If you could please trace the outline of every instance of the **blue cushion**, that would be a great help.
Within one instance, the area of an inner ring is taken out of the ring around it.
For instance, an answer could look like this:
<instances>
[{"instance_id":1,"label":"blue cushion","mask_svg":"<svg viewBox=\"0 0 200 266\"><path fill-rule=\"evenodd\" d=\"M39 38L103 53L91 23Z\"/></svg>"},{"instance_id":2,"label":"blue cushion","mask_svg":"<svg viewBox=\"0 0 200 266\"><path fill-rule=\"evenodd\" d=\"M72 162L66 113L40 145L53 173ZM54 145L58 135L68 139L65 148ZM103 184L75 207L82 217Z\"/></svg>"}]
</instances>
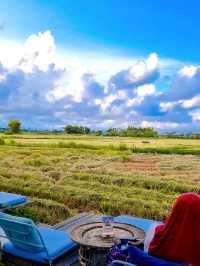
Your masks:
<instances>
[{"instance_id":1,"label":"blue cushion","mask_svg":"<svg viewBox=\"0 0 200 266\"><path fill-rule=\"evenodd\" d=\"M133 246L129 247L129 257L128 261L137 265L138 266L182 266L187 264L182 264L168 261L163 259L161 259L151 256L143 251Z\"/></svg>"},{"instance_id":2,"label":"blue cushion","mask_svg":"<svg viewBox=\"0 0 200 266\"><path fill-rule=\"evenodd\" d=\"M62 231L48 228L38 228L49 254L49 256L52 261L59 257L65 253L66 253L77 247L77 246L70 238L68 234ZM15 256L16 256L29 260L42 263L48 263L48 258L47 253L43 251L44 252L35 253L16 248L10 241L7 241L2 247L4 251Z\"/></svg>"},{"instance_id":3,"label":"blue cushion","mask_svg":"<svg viewBox=\"0 0 200 266\"><path fill-rule=\"evenodd\" d=\"M27 218L19 217L0 212L0 225L9 239L13 244L15 247L29 251L36 252L38 252L44 250L44 248L39 235L38 231L33 222L33 221Z\"/></svg>"},{"instance_id":4,"label":"blue cushion","mask_svg":"<svg viewBox=\"0 0 200 266\"><path fill-rule=\"evenodd\" d=\"M27 197L25 196L15 194L11 193L4 192L0 192L0 208L4 208L17 205L22 204L26 202L27 202Z\"/></svg>"},{"instance_id":5,"label":"blue cushion","mask_svg":"<svg viewBox=\"0 0 200 266\"><path fill-rule=\"evenodd\" d=\"M144 230L144 231L146 234L151 225L155 223L155 221L146 219L139 218L135 217L125 216L118 216L114 218L114 221L117 222L122 223L126 223L131 225L136 226ZM159 221L158 223L160 223Z\"/></svg>"}]
</instances>

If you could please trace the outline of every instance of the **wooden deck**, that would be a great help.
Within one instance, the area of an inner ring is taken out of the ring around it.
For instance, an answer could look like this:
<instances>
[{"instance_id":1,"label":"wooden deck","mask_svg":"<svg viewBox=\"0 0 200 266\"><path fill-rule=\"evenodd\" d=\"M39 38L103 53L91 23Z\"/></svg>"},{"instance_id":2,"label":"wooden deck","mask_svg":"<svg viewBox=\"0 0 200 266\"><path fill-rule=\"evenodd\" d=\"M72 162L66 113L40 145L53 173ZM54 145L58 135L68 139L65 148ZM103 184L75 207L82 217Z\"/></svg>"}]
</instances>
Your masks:
<instances>
[{"instance_id":1,"label":"wooden deck","mask_svg":"<svg viewBox=\"0 0 200 266\"><path fill-rule=\"evenodd\" d=\"M100 221L100 216L95 215L91 213L81 213L60 223L52 227L55 229L57 229L70 233L72 229L79 225L91 222L96 222ZM18 258L14 258L14 257L9 255L9 254L2 253L2 265L5 266L40 266L40 264L36 263L29 262ZM77 249L67 254L54 263L53 266L78 266L80 265L78 261L78 247Z\"/></svg>"}]
</instances>

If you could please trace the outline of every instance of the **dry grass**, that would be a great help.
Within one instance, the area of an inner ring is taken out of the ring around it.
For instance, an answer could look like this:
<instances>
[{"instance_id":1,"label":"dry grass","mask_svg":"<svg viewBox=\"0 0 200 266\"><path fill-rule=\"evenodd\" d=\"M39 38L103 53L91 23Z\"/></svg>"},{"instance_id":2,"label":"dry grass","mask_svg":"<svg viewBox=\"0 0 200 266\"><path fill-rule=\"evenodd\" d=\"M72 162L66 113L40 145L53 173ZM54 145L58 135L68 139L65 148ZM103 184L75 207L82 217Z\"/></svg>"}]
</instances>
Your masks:
<instances>
[{"instance_id":1,"label":"dry grass","mask_svg":"<svg viewBox=\"0 0 200 266\"><path fill-rule=\"evenodd\" d=\"M65 148L59 149L43 147L19 147L2 145L0 148L0 186L1 190L22 193L35 198L36 202L34 206L22 210L18 208L17 212L43 222L54 223L67 217L78 211L92 210L96 212L108 213L113 215L124 214L135 215L148 218L162 219L166 216L173 201L179 194L188 191L196 191L200 192L200 178L199 174L200 170L199 156L191 155L172 155L134 154L129 150L94 150L79 148ZM35 138L35 143L40 140ZM29 139L30 143L33 139Z\"/></svg>"},{"instance_id":2,"label":"dry grass","mask_svg":"<svg viewBox=\"0 0 200 266\"><path fill-rule=\"evenodd\" d=\"M157 148L155 147L163 148L177 146L177 145L182 146L186 146L196 148L200 148L200 140L196 139L174 139L160 138L156 139L152 138L142 138L120 137L113 137L82 135L68 135L64 134L62 135L38 134L34 134L29 133L25 134L11 135L0 134L0 137L7 139L11 139L16 141L17 143L28 144L36 143L41 144L53 144L51 143L57 144L62 141L64 143L68 143L73 141L77 143L87 144L94 145L119 145L119 143L123 143L130 147L134 146L139 147L146 148L150 147L151 148Z\"/></svg>"}]
</instances>

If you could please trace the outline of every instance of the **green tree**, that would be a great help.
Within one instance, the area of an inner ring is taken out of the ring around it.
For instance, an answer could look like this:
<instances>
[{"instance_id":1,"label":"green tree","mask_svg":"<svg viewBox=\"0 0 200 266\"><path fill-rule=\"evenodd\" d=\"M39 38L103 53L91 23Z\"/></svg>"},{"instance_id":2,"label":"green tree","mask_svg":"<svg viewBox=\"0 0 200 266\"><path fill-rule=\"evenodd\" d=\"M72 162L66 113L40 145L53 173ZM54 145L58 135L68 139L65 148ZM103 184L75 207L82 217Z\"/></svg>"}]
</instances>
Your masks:
<instances>
[{"instance_id":1,"label":"green tree","mask_svg":"<svg viewBox=\"0 0 200 266\"><path fill-rule=\"evenodd\" d=\"M96 130L98 131L94 131L94 133L96 136L100 136L103 135L103 131L101 130Z\"/></svg>"},{"instance_id":2,"label":"green tree","mask_svg":"<svg viewBox=\"0 0 200 266\"><path fill-rule=\"evenodd\" d=\"M106 133L106 135L111 136L119 136L119 130L116 128L109 128Z\"/></svg>"},{"instance_id":3,"label":"green tree","mask_svg":"<svg viewBox=\"0 0 200 266\"><path fill-rule=\"evenodd\" d=\"M157 137L158 135L158 134L153 128L147 127L148 128L143 128L143 133L144 137Z\"/></svg>"},{"instance_id":4,"label":"green tree","mask_svg":"<svg viewBox=\"0 0 200 266\"><path fill-rule=\"evenodd\" d=\"M20 131L21 126L21 122L19 120L15 119L11 120L10 120L8 124L8 127L11 133L19 133Z\"/></svg>"},{"instance_id":5,"label":"green tree","mask_svg":"<svg viewBox=\"0 0 200 266\"><path fill-rule=\"evenodd\" d=\"M91 131L90 128L81 126L70 125L66 125L64 129L67 134L90 134Z\"/></svg>"}]
</instances>

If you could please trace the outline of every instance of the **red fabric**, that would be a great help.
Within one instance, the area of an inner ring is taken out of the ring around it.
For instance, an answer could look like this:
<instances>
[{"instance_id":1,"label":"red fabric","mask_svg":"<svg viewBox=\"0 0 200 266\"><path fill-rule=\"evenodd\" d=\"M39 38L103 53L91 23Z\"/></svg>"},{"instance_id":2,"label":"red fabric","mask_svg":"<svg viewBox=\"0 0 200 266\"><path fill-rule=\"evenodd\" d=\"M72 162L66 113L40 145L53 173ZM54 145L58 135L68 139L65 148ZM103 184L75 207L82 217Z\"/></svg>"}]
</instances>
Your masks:
<instances>
[{"instance_id":1,"label":"red fabric","mask_svg":"<svg viewBox=\"0 0 200 266\"><path fill-rule=\"evenodd\" d=\"M193 193L185 193L178 197L173 207L171 214L167 220L165 224L159 225L156 228L155 234L153 239L150 244L149 253L155 256L177 262L191 264L194 266L200 266L200 195Z\"/></svg>"}]
</instances>

